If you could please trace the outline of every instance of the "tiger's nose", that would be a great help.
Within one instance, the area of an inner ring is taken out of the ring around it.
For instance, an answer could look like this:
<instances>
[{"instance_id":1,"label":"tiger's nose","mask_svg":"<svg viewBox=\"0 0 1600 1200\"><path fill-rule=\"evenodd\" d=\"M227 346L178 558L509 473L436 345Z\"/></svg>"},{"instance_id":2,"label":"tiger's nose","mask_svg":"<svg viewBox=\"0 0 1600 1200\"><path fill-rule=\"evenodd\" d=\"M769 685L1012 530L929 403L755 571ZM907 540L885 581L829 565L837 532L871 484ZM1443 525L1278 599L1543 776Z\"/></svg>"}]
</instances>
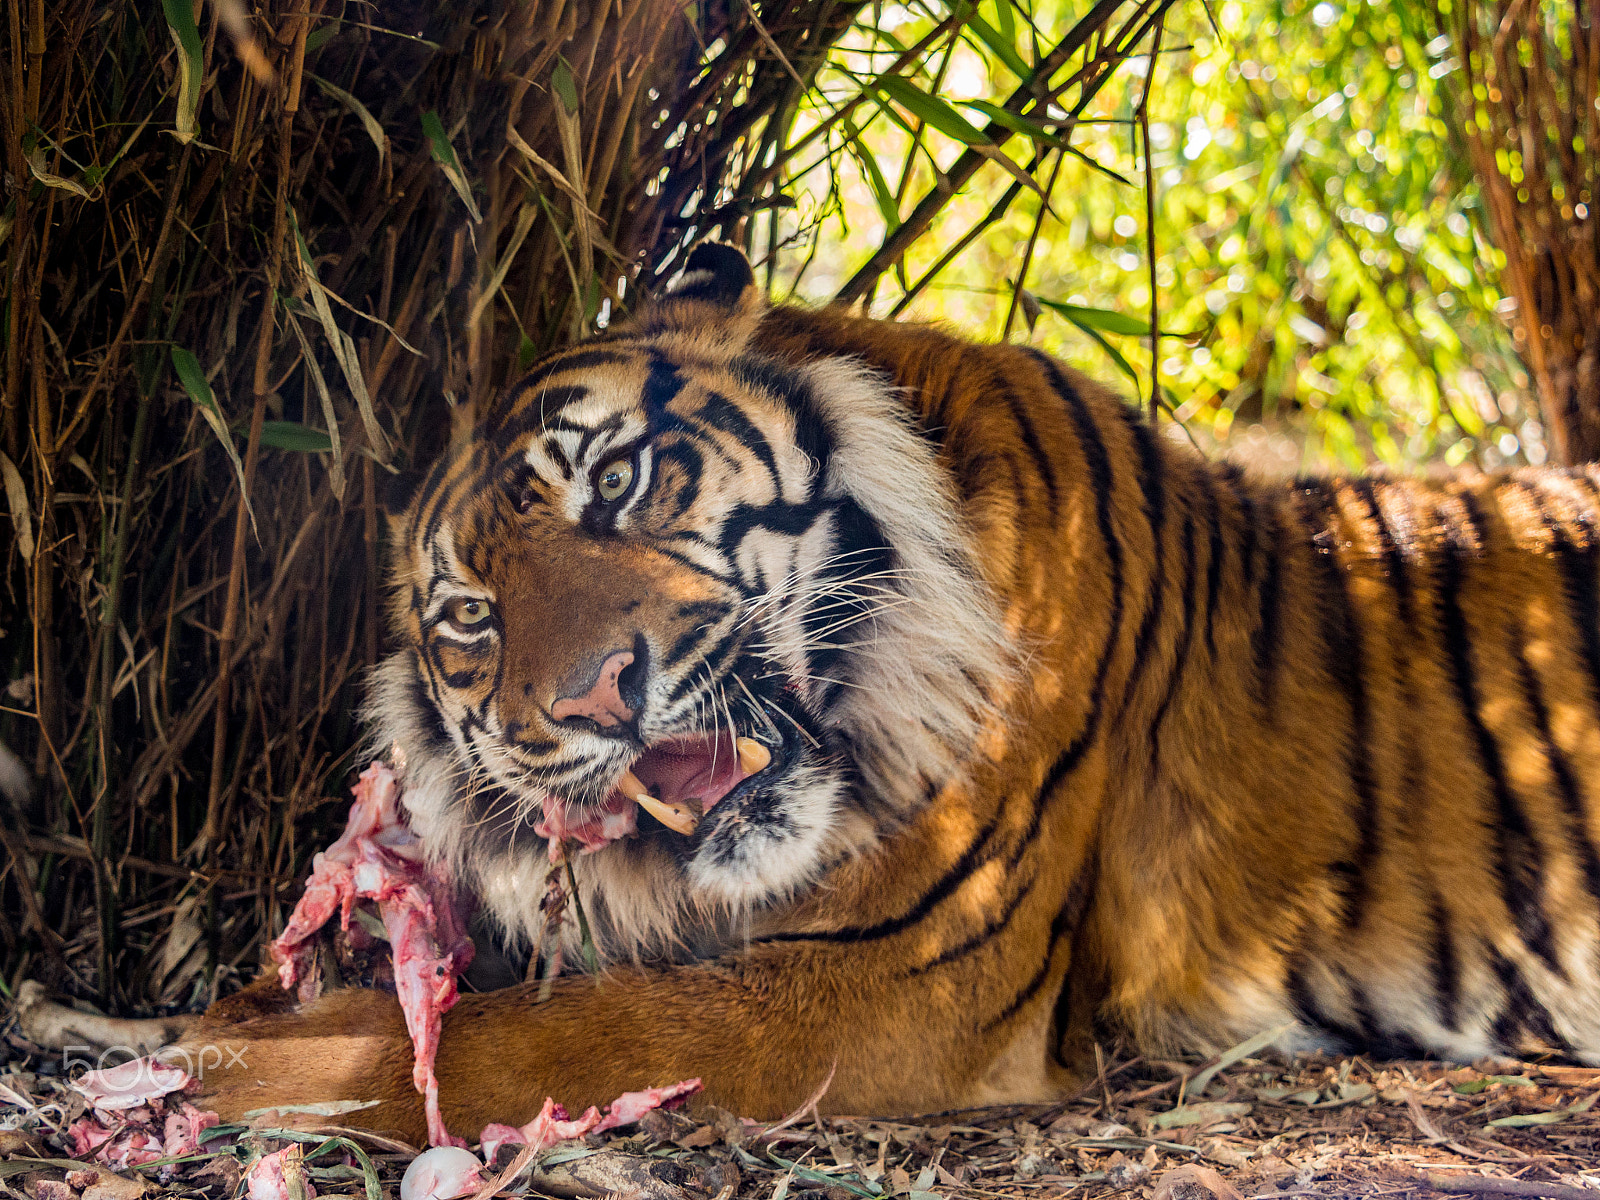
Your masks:
<instances>
[{"instance_id":1,"label":"tiger's nose","mask_svg":"<svg viewBox=\"0 0 1600 1200\"><path fill-rule=\"evenodd\" d=\"M551 715L559 723L577 718L590 720L602 727L614 727L634 720L636 708L625 701L622 694L622 686L630 681L624 679L624 672L637 661L634 651L612 652L603 660L588 686L580 692L559 697L551 707Z\"/></svg>"}]
</instances>

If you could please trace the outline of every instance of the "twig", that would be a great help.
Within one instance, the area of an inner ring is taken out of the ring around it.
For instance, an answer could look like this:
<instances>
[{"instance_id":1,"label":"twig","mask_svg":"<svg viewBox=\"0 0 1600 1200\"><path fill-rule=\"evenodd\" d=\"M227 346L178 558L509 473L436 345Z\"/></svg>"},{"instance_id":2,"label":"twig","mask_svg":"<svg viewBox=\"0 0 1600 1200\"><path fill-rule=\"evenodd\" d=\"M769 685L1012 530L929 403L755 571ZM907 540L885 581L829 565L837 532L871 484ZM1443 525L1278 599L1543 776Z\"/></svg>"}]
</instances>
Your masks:
<instances>
[{"instance_id":1,"label":"twig","mask_svg":"<svg viewBox=\"0 0 1600 1200\"><path fill-rule=\"evenodd\" d=\"M1151 391L1148 408L1148 421L1153 426L1158 423L1160 407L1159 358L1160 325L1159 320L1159 298L1157 276L1157 249L1155 225L1156 208L1155 199L1156 179L1153 164L1153 152L1149 129L1149 105L1164 27L1164 13L1156 20L1143 91L1137 109L1137 118L1143 144L1145 172L1146 247L1150 294Z\"/></svg>"},{"instance_id":2,"label":"twig","mask_svg":"<svg viewBox=\"0 0 1600 1200\"><path fill-rule=\"evenodd\" d=\"M777 1123L764 1130L760 1136L766 1137L792 1126L809 1114L816 1114L821 1101L829 1089L836 1073L838 1060L836 1056L827 1075L820 1085L806 1101Z\"/></svg>"},{"instance_id":3,"label":"twig","mask_svg":"<svg viewBox=\"0 0 1600 1200\"><path fill-rule=\"evenodd\" d=\"M1450 1194L1543 1197L1553 1200L1593 1200L1596 1193L1592 1190L1559 1183L1494 1176L1481 1176L1473 1175L1453 1176L1432 1172L1419 1172L1419 1180L1434 1190Z\"/></svg>"}]
</instances>

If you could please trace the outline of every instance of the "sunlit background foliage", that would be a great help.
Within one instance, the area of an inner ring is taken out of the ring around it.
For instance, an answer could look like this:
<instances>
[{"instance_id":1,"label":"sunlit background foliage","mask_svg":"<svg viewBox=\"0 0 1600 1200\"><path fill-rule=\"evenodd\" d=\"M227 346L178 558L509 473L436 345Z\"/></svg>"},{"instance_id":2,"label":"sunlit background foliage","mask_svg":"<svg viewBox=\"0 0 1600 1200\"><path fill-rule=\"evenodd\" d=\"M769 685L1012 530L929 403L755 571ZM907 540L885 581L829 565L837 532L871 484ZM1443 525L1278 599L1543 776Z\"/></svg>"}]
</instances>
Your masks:
<instances>
[{"instance_id":1,"label":"sunlit background foliage","mask_svg":"<svg viewBox=\"0 0 1600 1200\"><path fill-rule=\"evenodd\" d=\"M1029 338L1148 401L1152 381L1148 339L1115 330L1147 329L1151 298L1143 148L1137 113L1147 93L1152 158L1162 407L1201 443L1276 470L1473 463L1484 468L1545 460L1544 437L1495 274L1504 257L1484 239L1478 189L1441 85L1461 65L1434 9L1400 0L1280 0L1276 3L1186 1L1168 11L1152 81L1148 54L1130 59L1090 106L1066 153L1052 152L1032 172L1051 186L1049 206L998 167L986 168L874 291L872 312L944 320L990 337ZM799 239L780 256L780 288L814 301L834 296L906 206L961 147L937 131L915 130L932 153L908 156L907 111L886 106L859 122L877 161L858 151L816 168L799 183L799 208L783 218L791 235L822 214L816 249ZM1053 0L1019 6L982 0L983 24L921 64L922 84L970 116L1018 84L1012 57L1024 64L1080 13ZM874 31L842 44L829 66L812 119L857 89L877 56L917 39L949 14L941 4L884 5ZM960 238L985 221L993 221L931 284L918 281ZM1075 325L1054 304L1111 310L1122 320L1079 311ZM1011 291L1023 271L1026 292L1014 306ZM1036 144L1010 153L1028 165Z\"/></svg>"}]
</instances>

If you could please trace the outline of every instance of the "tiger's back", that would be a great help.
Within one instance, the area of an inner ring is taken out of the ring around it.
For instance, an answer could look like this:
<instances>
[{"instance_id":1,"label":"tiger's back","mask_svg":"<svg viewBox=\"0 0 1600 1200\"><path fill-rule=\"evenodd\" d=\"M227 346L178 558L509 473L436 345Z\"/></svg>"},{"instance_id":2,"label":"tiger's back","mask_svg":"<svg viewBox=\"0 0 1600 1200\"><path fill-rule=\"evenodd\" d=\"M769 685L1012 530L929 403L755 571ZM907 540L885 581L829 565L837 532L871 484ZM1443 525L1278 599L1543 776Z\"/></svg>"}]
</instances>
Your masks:
<instances>
[{"instance_id":1,"label":"tiger's back","mask_svg":"<svg viewBox=\"0 0 1600 1200\"><path fill-rule=\"evenodd\" d=\"M1212 1049L1293 1022L1284 1043L1464 1057L1544 1046L1600 1062L1600 1003L1593 967L1600 903L1594 808L1600 784L1600 503L1589 473L1533 470L1487 479L1257 481L1160 437L1115 395L1028 348L975 345L938 330L758 304L746 266L697 252L695 285L591 346L557 355L503 400L469 450L439 469L400 525L396 641L376 702L379 735L407 752L407 803L421 833L476 883L506 927L527 929L544 866L524 783L568 772L645 771L660 737L552 720L541 669L517 646L520 594L541 605L551 578L568 598L537 623L545 657L652 664L620 712L669 713L703 680L728 683L706 737L757 736L777 713L773 774L740 779L688 838L650 822L573 864L607 972L562 981L540 1006L526 988L466 997L446 1019L439 1073L452 1126L526 1118L546 1092L571 1105L700 1074L714 1102L758 1116L791 1110L836 1066L828 1103L838 1112L926 1110L1059 1096L1091 1033L1121 1027L1150 1049ZM253 1083L219 1081L218 1111L359 1095L386 1098L368 1123L414 1131L418 1117L391 999L347 992L248 1028ZM463 602L506 614L452 634L443 615ZM596 493L624 452L640 490ZM625 623L656 609L691 623L670 633ZM342 1046L358 1035L385 1048L381 1067ZM695 603L659 608L678 588Z\"/></svg>"},{"instance_id":2,"label":"tiger's back","mask_svg":"<svg viewBox=\"0 0 1600 1200\"><path fill-rule=\"evenodd\" d=\"M793 355L854 348L922 399L922 421L940 434L1012 620L1076 647L1075 683L1054 732L1063 752L1044 773L1045 808L1087 804L1070 778L1087 732L1103 740L1108 762L1085 918L1069 975L1086 990L1078 1012L1125 1025L1146 1044L1216 1046L1297 1019L1299 1043L1464 1059L1543 1046L1591 1059L1600 1053L1600 989L1595 976L1600 894L1595 795L1600 779L1600 506L1593 470L1528 469L1490 478L1259 481L1156 436L1121 399L1041 357L1004 347L977 348L930 331L824 316L776 314L774 343ZM1089 560L1106 596L1091 619L1063 576ZM1033 670L1053 686L1054 665L1042 651Z\"/></svg>"}]
</instances>

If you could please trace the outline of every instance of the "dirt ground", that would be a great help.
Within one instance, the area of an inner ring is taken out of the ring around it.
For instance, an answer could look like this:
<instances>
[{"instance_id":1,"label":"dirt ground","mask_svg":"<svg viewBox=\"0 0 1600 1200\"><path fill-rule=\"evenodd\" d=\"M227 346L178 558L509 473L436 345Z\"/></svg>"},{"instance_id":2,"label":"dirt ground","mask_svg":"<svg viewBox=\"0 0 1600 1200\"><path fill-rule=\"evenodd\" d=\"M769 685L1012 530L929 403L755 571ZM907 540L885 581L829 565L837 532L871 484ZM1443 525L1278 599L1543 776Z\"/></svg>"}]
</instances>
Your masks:
<instances>
[{"instance_id":1,"label":"dirt ground","mask_svg":"<svg viewBox=\"0 0 1600 1200\"><path fill-rule=\"evenodd\" d=\"M715 1110L692 1117L659 1111L615 1135L559 1145L523 1163L509 1163L514 1147L499 1150L500 1175L479 1189L478 1196L626 1197L634 1200L1030 1200L1123 1196L1172 1200L1263 1200L1313 1196L1426 1198L1445 1195L1600 1196L1600 1069L1504 1061L1464 1067L1428 1062L1370 1063L1361 1058L1229 1056L1201 1064L1128 1058L1111 1052L1100 1075L1065 1104L984 1109L900 1118L818 1117L812 1108L770 1127ZM249 1192L243 1171L261 1154L298 1144L289 1195L398 1200L398 1182L417 1149L338 1126L320 1115L264 1113L253 1124L209 1130L200 1152L181 1161L111 1174L67 1162L61 1132L84 1105L13 1032L0 1073L0 1187L11 1200L132 1200L139 1196L231 1200Z\"/></svg>"}]
</instances>

